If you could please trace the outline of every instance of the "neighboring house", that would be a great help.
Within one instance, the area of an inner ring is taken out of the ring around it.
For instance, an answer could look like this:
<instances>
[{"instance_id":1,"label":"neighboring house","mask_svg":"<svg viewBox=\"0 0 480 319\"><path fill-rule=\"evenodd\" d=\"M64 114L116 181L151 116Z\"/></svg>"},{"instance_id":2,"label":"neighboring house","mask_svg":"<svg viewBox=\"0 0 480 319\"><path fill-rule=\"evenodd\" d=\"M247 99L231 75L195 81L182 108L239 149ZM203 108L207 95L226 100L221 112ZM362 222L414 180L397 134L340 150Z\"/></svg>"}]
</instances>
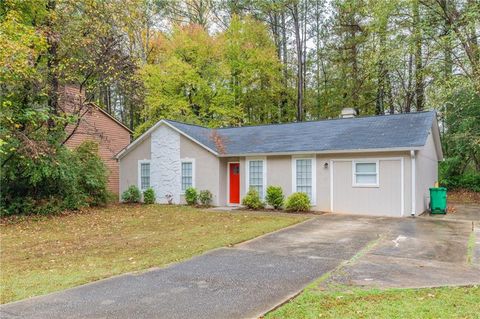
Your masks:
<instances>
[{"instance_id":1,"label":"neighboring house","mask_svg":"<svg viewBox=\"0 0 480 319\"><path fill-rule=\"evenodd\" d=\"M83 142L87 140L92 140L99 143L99 155L109 170L108 187L109 191L118 195L119 191L119 165L115 156L130 143L132 131L124 125L99 107L90 102L85 102L85 97L84 92L80 90L78 86L69 85L62 88L59 94L59 104L64 112L79 115L78 125L69 125L66 129L67 137L66 146L70 148L74 148L78 146Z\"/></svg>"},{"instance_id":2,"label":"neighboring house","mask_svg":"<svg viewBox=\"0 0 480 319\"><path fill-rule=\"evenodd\" d=\"M437 180L438 163L443 157L438 126L435 112L424 112L366 117L354 117L353 110L345 109L342 113L344 118L307 122L212 129L168 120L161 120L116 156L120 162L120 191L124 191L129 185L137 185L142 189L151 187L156 191L158 203L166 203L166 195L171 195L175 203L182 203L184 190L189 186L212 191L214 206L239 205L250 187L255 187L263 198L268 184L281 186L286 195L296 192L304 192L309 195L315 210L335 212L374 215L403 216L421 213L427 209L430 188Z\"/></svg>"}]
</instances>

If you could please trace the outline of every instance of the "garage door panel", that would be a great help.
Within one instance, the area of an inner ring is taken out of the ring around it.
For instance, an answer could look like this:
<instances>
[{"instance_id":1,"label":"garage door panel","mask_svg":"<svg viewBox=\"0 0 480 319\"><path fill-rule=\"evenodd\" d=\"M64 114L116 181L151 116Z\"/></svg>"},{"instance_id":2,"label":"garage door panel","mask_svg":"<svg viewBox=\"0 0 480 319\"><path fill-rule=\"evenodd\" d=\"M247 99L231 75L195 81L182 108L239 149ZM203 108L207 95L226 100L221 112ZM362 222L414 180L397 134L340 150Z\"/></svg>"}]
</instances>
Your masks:
<instances>
[{"instance_id":1,"label":"garage door panel","mask_svg":"<svg viewBox=\"0 0 480 319\"><path fill-rule=\"evenodd\" d=\"M333 211L347 213L372 215L395 216L401 216L401 160L396 159L394 160L379 160L379 187L353 187L353 182L352 161L333 161Z\"/></svg>"}]
</instances>

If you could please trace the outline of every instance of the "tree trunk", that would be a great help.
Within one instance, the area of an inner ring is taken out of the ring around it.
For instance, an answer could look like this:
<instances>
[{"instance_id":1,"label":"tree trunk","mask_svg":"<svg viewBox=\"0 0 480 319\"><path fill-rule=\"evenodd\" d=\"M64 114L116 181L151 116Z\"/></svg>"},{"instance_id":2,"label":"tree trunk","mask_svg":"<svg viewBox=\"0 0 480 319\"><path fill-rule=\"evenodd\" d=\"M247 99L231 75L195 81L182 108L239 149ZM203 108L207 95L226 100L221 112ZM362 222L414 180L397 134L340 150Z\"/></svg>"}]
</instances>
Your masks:
<instances>
[{"instance_id":1,"label":"tree trunk","mask_svg":"<svg viewBox=\"0 0 480 319\"><path fill-rule=\"evenodd\" d=\"M441 13L442 17L456 35L464 51L467 58L463 61L457 59L461 68L473 82L477 94L480 94L480 49L478 45L477 21L469 21L473 18L469 13L475 10L475 0L468 0L465 12L461 13L453 1L437 0L437 2L441 9Z\"/></svg>"},{"instance_id":2,"label":"tree trunk","mask_svg":"<svg viewBox=\"0 0 480 319\"><path fill-rule=\"evenodd\" d=\"M452 47L451 40L450 42L451 30L451 23L449 19L444 19L444 37L446 37L444 49L444 76L445 80L447 80L451 78L453 71ZM449 0L445 0L443 3L444 7L444 10L448 12L449 2Z\"/></svg>"},{"instance_id":3,"label":"tree trunk","mask_svg":"<svg viewBox=\"0 0 480 319\"><path fill-rule=\"evenodd\" d=\"M50 17L47 24L47 42L48 46L47 57L48 101L48 105L52 114L54 115L58 115L58 93L59 87L58 64L58 48L59 40L52 21L51 19L54 17L56 8L56 0L49 0L47 3L47 7ZM54 128L56 124L54 119L50 118L48 121L48 125L50 129Z\"/></svg>"},{"instance_id":4,"label":"tree trunk","mask_svg":"<svg viewBox=\"0 0 480 319\"><path fill-rule=\"evenodd\" d=\"M303 69L304 64L303 61L303 50L302 46L303 42L302 39L299 13L298 8L298 4L294 3L291 10L292 14L293 24L295 36L295 41L297 60L297 121L303 121L304 114L303 105L303 93L304 83L303 74L304 76Z\"/></svg>"},{"instance_id":5,"label":"tree trunk","mask_svg":"<svg viewBox=\"0 0 480 319\"><path fill-rule=\"evenodd\" d=\"M350 34L351 47L350 61L352 69L352 77L353 83L351 96L352 98L350 102L351 103L351 107L356 109L358 105L355 104L359 102L359 88L360 90L359 81L358 56L358 52L356 34L356 29L357 23L356 23L354 14L350 11L350 24L349 28Z\"/></svg>"},{"instance_id":6,"label":"tree trunk","mask_svg":"<svg viewBox=\"0 0 480 319\"><path fill-rule=\"evenodd\" d=\"M392 90L392 86L390 78L390 73L387 69L385 73L386 89L386 94L388 99L389 109L389 114L394 114L395 112L395 107L393 95Z\"/></svg>"},{"instance_id":7,"label":"tree trunk","mask_svg":"<svg viewBox=\"0 0 480 319\"><path fill-rule=\"evenodd\" d=\"M381 26L379 33L379 41L380 55L377 67L377 85L376 108L376 114L379 115L384 114L385 110L385 89L386 79L385 81L386 73L386 69L384 60L386 52L386 23Z\"/></svg>"},{"instance_id":8,"label":"tree trunk","mask_svg":"<svg viewBox=\"0 0 480 319\"><path fill-rule=\"evenodd\" d=\"M303 83L303 88L302 90L304 95L307 91L306 92L307 76L306 77L307 70L306 66L307 56L307 26L308 22L307 20L309 7L308 9L308 1L304 1L304 5L302 17L302 21L301 25L303 30L302 41L303 58L302 61L303 77L302 75ZM302 112L305 113L305 111Z\"/></svg>"},{"instance_id":9,"label":"tree trunk","mask_svg":"<svg viewBox=\"0 0 480 319\"><path fill-rule=\"evenodd\" d=\"M282 54L283 76L282 82L283 84L281 102L281 113L280 120L282 121L287 112L286 111L288 104L287 96L288 82L288 63L287 34L286 25L285 12L281 11L281 40Z\"/></svg>"},{"instance_id":10,"label":"tree trunk","mask_svg":"<svg viewBox=\"0 0 480 319\"><path fill-rule=\"evenodd\" d=\"M321 28L320 23L321 13L319 0L317 0L315 4L315 23L316 23L315 27L316 51L315 53L316 61L315 60L316 66L315 70L316 72L316 101L317 117L322 119L321 100L321 61L320 50L321 52L320 43L320 32Z\"/></svg>"},{"instance_id":11,"label":"tree trunk","mask_svg":"<svg viewBox=\"0 0 480 319\"><path fill-rule=\"evenodd\" d=\"M129 120L129 127L131 130L135 130L134 129L135 120L134 122L135 111L134 106L130 103L128 104L130 104L129 113L130 113Z\"/></svg>"},{"instance_id":12,"label":"tree trunk","mask_svg":"<svg viewBox=\"0 0 480 319\"><path fill-rule=\"evenodd\" d=\"M408 113L411 112L412 94L412 86L413 66L413 55L409 53L408 70L408 76L406 94L406 98L404 112Z\"/></svg>"},{"instance_id":13,"label":"tree trunk","mask_svg":"<svg viewBox=\"0 0 480 319\"><path fill-rule=\"evenodd\" d=\"M415 53L415 85L416 107L416 111L422 111L424 106L424 81L422 57L422 41L421 20L419 6L419 0L413 0L413 25L414 31Z\"/></svg>"}]
</instances>

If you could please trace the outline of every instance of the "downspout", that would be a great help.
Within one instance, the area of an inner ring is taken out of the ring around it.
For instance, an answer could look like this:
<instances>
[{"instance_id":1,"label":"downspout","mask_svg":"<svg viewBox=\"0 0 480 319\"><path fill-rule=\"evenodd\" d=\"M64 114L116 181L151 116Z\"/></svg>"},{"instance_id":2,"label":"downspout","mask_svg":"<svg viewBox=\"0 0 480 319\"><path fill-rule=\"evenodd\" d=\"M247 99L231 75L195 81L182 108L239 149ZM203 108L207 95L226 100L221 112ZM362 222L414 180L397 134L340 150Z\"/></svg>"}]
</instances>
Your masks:
<instances>
[{"instance_id":1,"label":"downspout","mask_svg":"<svg viewBox=\"0 0 480 319\"><path fill-rule=\"evenodd\" d=\"M411 216L415 218L416 204L416 168L415 151L411 149L410 153L411 161L411 204L412 202L411 209Z\"/></svg>"}]
</instances>

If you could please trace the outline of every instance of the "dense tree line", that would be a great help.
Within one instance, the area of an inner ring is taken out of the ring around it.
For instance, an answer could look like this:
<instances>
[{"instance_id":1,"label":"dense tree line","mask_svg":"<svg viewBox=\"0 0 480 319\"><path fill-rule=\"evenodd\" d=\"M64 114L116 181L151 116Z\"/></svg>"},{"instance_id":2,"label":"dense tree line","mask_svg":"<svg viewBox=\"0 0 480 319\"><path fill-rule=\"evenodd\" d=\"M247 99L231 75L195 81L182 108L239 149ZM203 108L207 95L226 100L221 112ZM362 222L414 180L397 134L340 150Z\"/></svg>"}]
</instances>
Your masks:
<instances>
[{"instance_id":1,"label":"dense tree line","mask_svg":"<svg viewBox=\"0 0 480 319\"><path fill-rule=\"evenodd\" d=\"M64 127L79 119L77 114L64 114L59 107L58 89L64 84L77 83L86 91L88 100L96 103L140 134L159 119L164 117L212 126L238 125L335 118L343 107L353 107L362 115L408 112L434 109L438 111L443 134L444 149L448 159L441 170L450 186L465 184L459 180L468 175L469 184L477 185L480 166L480 52L479 45L480 23L480 3L476 0L144 0L31 0L1 0L0 5L0 96L1 116L0 143L3 173L11 171L14 177L21 165L37 165L55 157L65 141ZM2 183L13 181L2 178Z\"/></svg>"}]
</instances>

